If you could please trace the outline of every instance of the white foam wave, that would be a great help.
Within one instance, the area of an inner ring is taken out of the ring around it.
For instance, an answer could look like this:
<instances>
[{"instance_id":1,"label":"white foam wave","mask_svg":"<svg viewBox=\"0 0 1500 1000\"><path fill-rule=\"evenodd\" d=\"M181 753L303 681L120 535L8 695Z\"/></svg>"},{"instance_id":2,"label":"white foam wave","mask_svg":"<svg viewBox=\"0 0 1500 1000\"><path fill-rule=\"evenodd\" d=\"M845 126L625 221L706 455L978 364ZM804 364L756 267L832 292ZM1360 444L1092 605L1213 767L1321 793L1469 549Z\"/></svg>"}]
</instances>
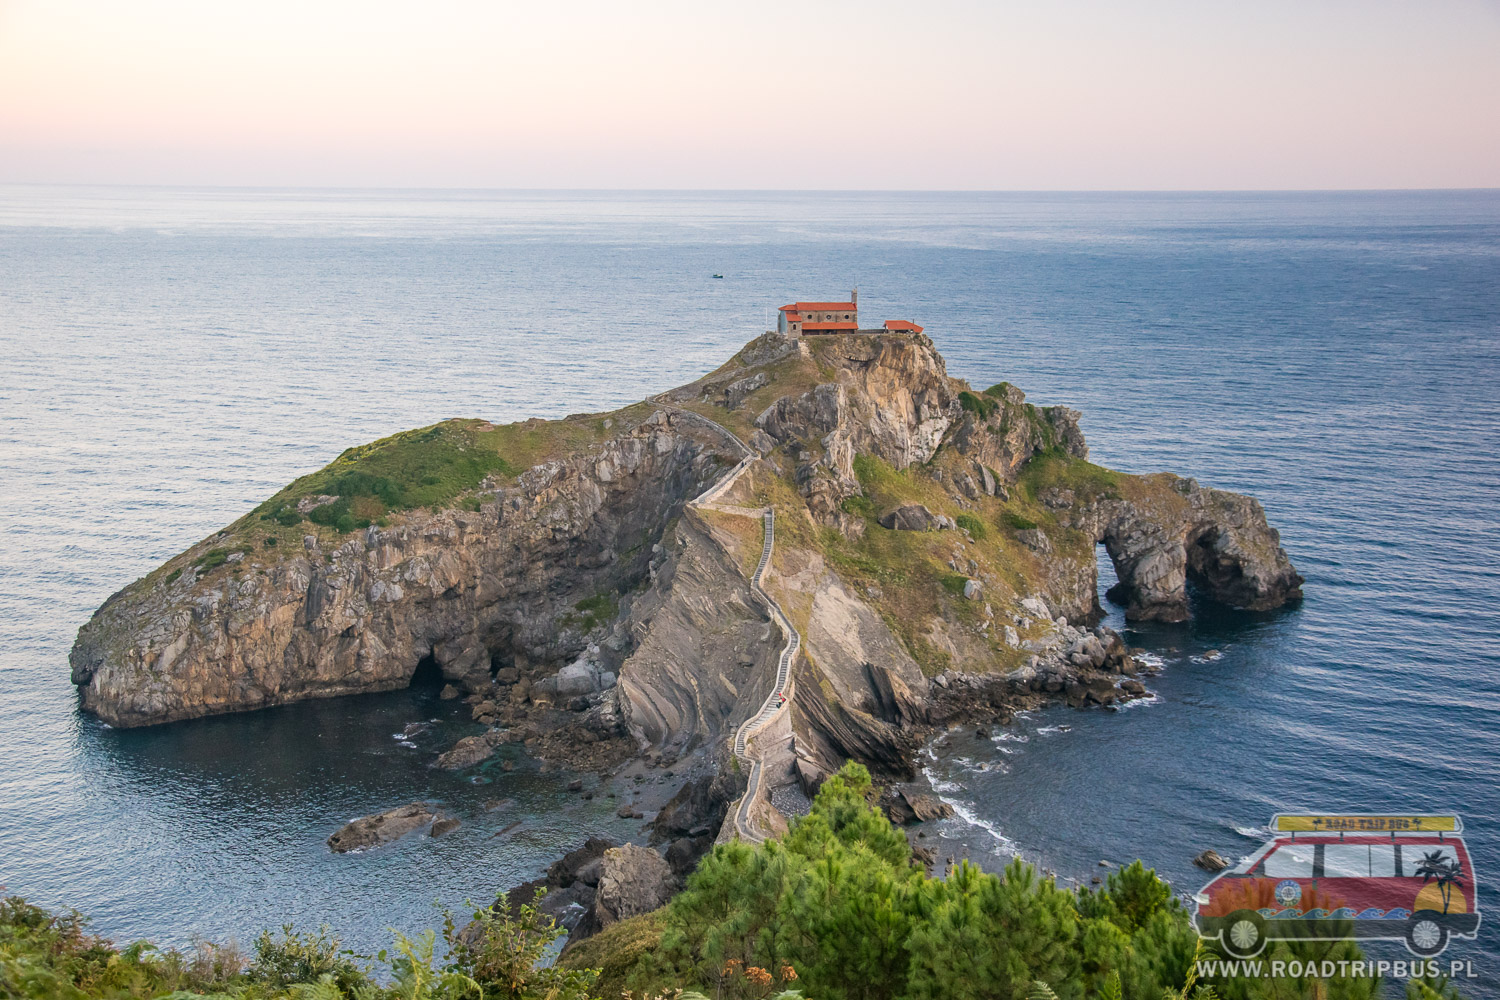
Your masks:
<instances>
[{"instance_id":1,"label":"white foam wave","mask_svg":"<svg viewBox=\"0 0 1500 1000\"><path fill-rule=\"evenodd\" d=\"M950 806L954 811L955 816L977 829L984 831L1003 847L1013 852L1018 852L1018 846L1001 832L997 825L981 818L974 813L970 805L959 800L948 797L940 796L941 801Z\"/></svg>"},{"instance_id":2,"label":"white foam wave","mask_svg":"<svg viewBox=\"0 0 1500 1000\"><path fill-rule=\"evenodd\" d=\"M1134 708L1150 706L1158 704L1161 702L1160 696L1154 692L1148 692L1146 696L1119 703L1118 708L1123 711Z\"/></svg>"},{"instance_id":3,"label":"white foam wave","mask_svg":"<svg viewBox=\"0 0 1500 1000\"><path fill-rule=\"evenodd\" d=\"M1132 655L1136 661L1146 666L1159 669L1165 666L1167 662L1161 654L1150 652L1144 652Z\"/></svg>"},{"instance_id":4,"label":"white foam wave","mask_svg":"<svg viewBox=\"0 0 1500 1000\"><path fill-rule=\"evenodd\" d=\"M938 778L929 767L923 767L922 773L935 792L941 793L946 792L950 793L960 791L962 787L957 783Z\"/></svg>"}]
</instances>

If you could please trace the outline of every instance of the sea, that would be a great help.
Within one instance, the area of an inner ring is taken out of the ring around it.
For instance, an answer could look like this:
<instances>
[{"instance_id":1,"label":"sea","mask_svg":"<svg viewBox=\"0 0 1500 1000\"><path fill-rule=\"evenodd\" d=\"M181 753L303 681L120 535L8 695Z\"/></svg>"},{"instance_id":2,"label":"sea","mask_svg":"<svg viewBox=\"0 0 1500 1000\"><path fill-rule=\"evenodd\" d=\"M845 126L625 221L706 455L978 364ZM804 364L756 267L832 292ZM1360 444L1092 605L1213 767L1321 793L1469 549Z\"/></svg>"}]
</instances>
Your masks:
<instances>
[{"instance_id":1,"label":"sea","mask_svg":"<svg viewBox=\"0 0 1500 1000\"><path fill-rule=\"evenodd\" d=\"M121 941L253 940L262 927L332 925L350 947L371 951L530 876L588 833L639 835L606 798L566 794L566 777L513 750L474 777L431 770L434 751L473 726L427 687L117 732L78 712L66 658L77 629L109 595L351 445L452 416L508 421L611 409L698 377L770 326L780 303L858 293L863 319L909 319L925 326L953 373L979 388L1007 379L1038 403L1079 408L1094 461L1129 472L1168 470L1259 497L1307 585L1299 607L1242 614L1198 602L1188 624L1132 626L1111 606L1108 621L1157 668L1149 698L1119 712L1043 709L1008 726L945 733L923 753L923 778L957 810L927 832L940 853L998 868L1016 854L1076 885L1138 857L1187 894L1208 880L1190 861L1208 847L1233 860L1256 849L1277 811L1461 814L1484 919L1477 942L1455 941L1443 958L1473 960L1470 996L1500 997L1500 255L1500 191L1297 193L877 193L389 191L0 186L0 885L43 905L84 910L96 931ZM334 856L323 841L348 818L417 799L433 800L464 823L455 834Z\"/></svg>"}]
</instances>

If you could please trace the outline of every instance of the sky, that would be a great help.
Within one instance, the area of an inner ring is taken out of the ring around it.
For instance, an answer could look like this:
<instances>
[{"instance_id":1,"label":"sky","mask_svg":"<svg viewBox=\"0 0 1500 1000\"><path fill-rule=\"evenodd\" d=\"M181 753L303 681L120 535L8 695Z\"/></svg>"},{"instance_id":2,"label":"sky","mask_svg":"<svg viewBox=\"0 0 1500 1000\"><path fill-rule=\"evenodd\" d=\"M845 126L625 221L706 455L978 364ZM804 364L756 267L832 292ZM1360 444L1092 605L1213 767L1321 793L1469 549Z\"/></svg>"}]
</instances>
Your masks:
<instances>
[{"instance_id":1,"label":"sky","mask_svg":"<svg viewBox=\"0 0 1500 1000\"><path fill-rule=\"evenodd\" d=\"M498 188L1163 190L1500 187L1500 0L1299 0L1159 0L1013 3L960 0L757 0L753 3L564 0L383 2L187 0L0 0L0 182Z\"/></svg>"}]
</instances>

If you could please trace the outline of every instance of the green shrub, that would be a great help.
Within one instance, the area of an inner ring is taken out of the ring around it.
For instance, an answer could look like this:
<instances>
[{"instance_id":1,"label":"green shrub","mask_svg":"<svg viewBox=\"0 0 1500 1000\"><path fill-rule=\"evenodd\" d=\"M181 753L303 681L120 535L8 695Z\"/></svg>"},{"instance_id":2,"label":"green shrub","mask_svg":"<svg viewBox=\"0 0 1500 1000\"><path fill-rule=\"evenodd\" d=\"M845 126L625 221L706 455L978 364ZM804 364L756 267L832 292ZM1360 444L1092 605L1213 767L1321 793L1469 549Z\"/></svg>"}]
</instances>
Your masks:
<instances>
[{"instance_id":1,"label":"green shrub","mask_svg":"<svg viewBox=\"0 0 1500 1000\"><path fill-rule=\"evenodd\" d=\"M313 508L308 514L308 519L314 523L333 528L341 533L346 533L367 527L372 523L368 518L359 517L351 509L351 502L347 497Z\"/></svg>"},{"instance_id":2,"label":"green shrub","mask_svg":"<svg viewBox=\"0 0 1500 1000\"><path fill-rule=\"evenodd\" d=\"M165 585L169 585L173 583L181 576L182 572L181 567L173 570L165 577L164 582Z\"/></svg>"},{"instance_id":3,"label":"green shrub","mask_svg":"<svg viewBox=\"0 0 1500 1000\"><path fill-rule=\"evenodd\" d=\"M255 944L255 955L246 973L247 978L277 990L284 990L293 985L317 983L326 976L346 995L367 987L371 982L367 970L355 962L353 954L341 948L341 942L325 924L314 932L296 933L291 924L284 924L277 936L268 931L260 933Z\"/></svg>"},{"instance_id":4,"label":"green shrub","mask_svg":"<svg viewBox=\"0 0 1500 1000\"><path fill-rule=\"evenodd\" d=\"M1000 403L990 395L979 395L966 390L959 393L959 400L961 408L976 415L982 421L986 421L999 409Z\"/></svg>"},{"instance_id":5,"label":"green shrub","mask_svg":"<svg viewBox=\"0 0 1500 1000\"><path fill-rule=\"evenodd\" d=\"M279 539L275 536L267 536L263 542L264 547L269 548L276 547L279 543Z\"/></svg>"},{"instance_id":6,"label":"green shrub","mask_svg":"<svg viewBox=\"0 0 1500 1000\"><path fill-rule=\"evenodd\" d=\"M874 517L874 505L872 500L866 496L855 495L843 498L840 505L842 510L846 513L867 519Z\"/></svg>"},{"instance_id":7,"label":"green shrub","mask_svg":"<svg viewBox=\"0 0 1500 1000\"><path fill-rule=\"evenodd\" d=\"M1038 524L1021 514L1011 511L1005 511L1000 516L1001 525L1016 531L1036 529Z\"/></svg>"},{"instance_id":8,"label":"green shrub","mask_svg":"<svg viewBox=\"0 0 1500 1000\"><path fill-rule=\"evenodd\" d=\"M986 535L986 528L983 522L970 514L958 514L955 519L956 524L962 529L966 530L975 541L982 540Z\"/></svg>"},{"instance_id":9,"label":"green shrub","mask_svg":"<svg viewBox=\"0 0 1500 1000\"><path fill-rule=\"evenodd\" d=\"M563 616L562 624L566 626L575 626L586 632L591 631L599 625L612 620L618 615L618 598L612 593L602 593L578 601L574 606L575 610Z\"/></svg>"},{"instance_id":10,"label":"green shrub","mask_svg":"<svg viewBox=\"0 0 1500 1000\"><path fill-rule=\"evenodd\" d=\"M74 911L54 915L17 897L0 899L0 997L77 1000L96 997L126 1000L143 1000L179 991L199 993L222 991L238 978L245 960L234 948L202 944L189 953L159 949L148 942L138 942L119 950L110 941L88 933L86 919Z\"/></svg>"},{"instance_id":11,"label":"green shrub","mask_svg":"<svg viewBox=\"0 0 1500 1000\"><path fill-rule=\"evenodd\" d=\"M445 911L443 936L448 949L447 974L478 985L485 1000L496 998L546 998L550 1000L588 1000L598 971L543 964L552 944L564 931L539 909L542 893L513 913L507 896L502 893L492 907L473 911L471 921L462 927Z\"/></svg>"},{"instance_id":12,"label":"green shrub","mask_svg":"<svg viewBox=\"0 0 1500 1000\"><path fill-rule=\"evenodd\" d=\"M196 559L193 565L204 570L210 570L226 563L230 552L227 548L215 547Z\"/></svg>"},{"instance_id":13,"label":"green shrub","mask_svg":"<svg viewBox=\"0 0 1500 1000\"><path fill-rule=\"evenodd\" d=\"M956 595L962 595L969 578L961 574L945 574L940 579L941 584L945 590Z\"/></svg>"}]
</instances>

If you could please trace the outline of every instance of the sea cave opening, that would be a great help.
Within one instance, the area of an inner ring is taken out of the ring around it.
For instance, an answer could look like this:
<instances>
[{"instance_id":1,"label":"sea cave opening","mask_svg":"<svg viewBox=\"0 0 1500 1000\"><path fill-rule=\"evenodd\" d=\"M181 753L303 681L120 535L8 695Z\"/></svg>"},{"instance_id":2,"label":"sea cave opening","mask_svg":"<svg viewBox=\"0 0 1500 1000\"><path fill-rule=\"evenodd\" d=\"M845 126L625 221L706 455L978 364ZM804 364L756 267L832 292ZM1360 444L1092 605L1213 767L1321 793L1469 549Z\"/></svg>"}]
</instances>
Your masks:
<instances>
[{"instance_id":1,"label":"sea cave opening","mask_svg":"<svg viewBox=\"0 0 1500 1000\"><path fill-rule=\"evenodd\" d=\"M442 670L435 656L430 653L420 659L414 670L409 683L409 688L437 688L442 686L445 682Z\"/></svg>"}]
</instances>

